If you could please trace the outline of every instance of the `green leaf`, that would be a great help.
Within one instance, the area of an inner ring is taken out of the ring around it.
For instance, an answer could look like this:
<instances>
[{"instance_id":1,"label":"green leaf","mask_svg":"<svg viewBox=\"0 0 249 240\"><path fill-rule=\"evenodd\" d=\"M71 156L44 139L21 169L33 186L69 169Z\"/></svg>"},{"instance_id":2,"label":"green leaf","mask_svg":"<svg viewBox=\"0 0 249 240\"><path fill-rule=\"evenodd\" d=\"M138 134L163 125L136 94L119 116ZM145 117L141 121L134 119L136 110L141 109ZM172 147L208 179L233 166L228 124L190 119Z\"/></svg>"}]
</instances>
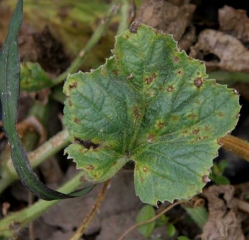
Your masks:
<instances>
[{"instance_id":1,"label":"green leaf","mask_svg":"<svg viewBox=\"0 0 249 240\"><path fill-rule=\"evenodd\" d=\"M166 225L169 220L169 217L165 215L161 215L163 216L160 216L160 218L157 218L155 222L155 228L157 228L161 226Z\"/></svg>"},{"instance_id":2,"label":"green leaf","mask_svg":"<svg viewBox=\"0 0 249 240\"><path fill-rule=\"evenodd\" d=\"M33 91L37 91L44 88L50 87L54 85L50 78L49 78L47 74L38 63L27 62L27 63L21 65L21 88L22 90Z\"/></svg>"},{"instance_id":3,"label":"green leaf","mask_svg":"<svg viewBox=\"0 0 249 240\"><path fill-rule=\"evenodd\" d=\"M149 205L147 205L143 207L139 212L136 219L136 223L140 223L150 219L155 216L155 211L153 207ZM154 229L155 225L155 221L152 222L144 225L143 225L138 228L139 232L145 237L148 238L150 236Z\"/></svg>"},{"instance_id":4,"label":"green leaf","mask_svg":"<svg viewBox=\"0 0 249 240\"><path fill-rule=\"evenodd\" d=\"M170 237L173 237L175 235L176 231L176 229L174 225L172 224L168 224L167 227L167 232Z\"/></svg>"},{"instance_id":5,"label":"green leaf","mask_svg":"<svg viewBox=\"0 0 249 240\"><path fill-rule=\"evenodd\" d=\"M17 133L16 128L16 122L18 110L19 91L20 81L20 69L17 36L22 21L23 15L22 9L23 9L23 0L18 0L17 6L10 23L9 30L6 40L3 45L0 54L0 96L2 104L3 116L3 128L8 138L11 149L11 155L13 163L22 183L30 190L39 197L46 200L52 200L70 198L81 196L91 191L94 186L90 186L73 192L69 194L64 194L53 190L47 187L40 181L32 170L27 154Z\"/></svg>"},{"instance_id":6,"label":"green leaf","mask_svg":"<svg viewBox=\"0 0 249 240\"><path fill-rule=\"evenodd\" d=\"M142 24L134 23L129 30L116 37L116 42L112 57L101 67L88 73L81 72L69 76L64 86L64 91L67 97L64 110L64 122L67 127L73 143L66 150L70 158L74 159L78 168L84 169L87 173L89 180L99 182L110 178L129 161L134 161L135 165L134 176L136 193L143 202L156 205L158 201L172 201L176 199L186 199L201 191L209 174L213 158L217 156L219 146L217 139L227 134L236 125L240 108L238 101L238 96L234 91L207 79L204 64L187 56L185 52L179 52L172 37ZM85 139L99 145L96 149L85 149L84 144Z\"/></svg>"},{"instance_id":7,"label":"green leaf","mask_svg":"<svg viewBox=\"0 0 249 240\"><path fill-rule=\"evenodd\" d=\"M184 236L180 236L176 239L179 240L190 240L188 237Z\"/></svg>"},{"instance_id":8,"label":"green leaf","mask_svg":"<svg viewBox=\"0 0 249 240\"><path fill-rule=\"evenodd\" d=\"M191 217L194 221L199 227L201 229L203 229L203 227L207 221L208 219L208 213L206 209L206 208L199 206L200 207L192 208L188 208L186 207L185 209L186 211Z\"/></svg>"},{"instance_id":9,"label":"green leaf","mask_svg":"<svg viewBox=\"0 0 249 240\"><path fill-rule=\"evenodd\" d=\"M222 161L217 164L218 163L214 163L213 168L212 166L212 171L209 177L210 177L210 179L214 182L219 185L223 185L230 184L230 183L229 179L224 176L223 175L224 171L228 164L227 161L223 160Z\"/></svg>"}]
</instances>

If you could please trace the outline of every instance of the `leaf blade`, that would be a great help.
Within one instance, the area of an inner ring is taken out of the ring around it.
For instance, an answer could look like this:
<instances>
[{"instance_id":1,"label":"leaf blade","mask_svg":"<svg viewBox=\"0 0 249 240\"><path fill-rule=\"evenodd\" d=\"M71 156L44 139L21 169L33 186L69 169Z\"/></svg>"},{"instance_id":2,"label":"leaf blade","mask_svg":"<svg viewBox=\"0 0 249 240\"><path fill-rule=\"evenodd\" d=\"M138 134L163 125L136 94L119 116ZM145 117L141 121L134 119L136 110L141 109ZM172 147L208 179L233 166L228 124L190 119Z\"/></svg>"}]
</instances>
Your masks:
<instances>
[{"instance_id":1,"label":"leaf blade","mask_svg":"<svg viewBox=\"0 0 249 240\"><path fill-rule=\"evenodd\" d=\"M103 114L114 113L121 118L115 123L123 129L118 136L113 136L111 145L109 141L113 128L106 132L106 136L101 139L87 134L88 129L84 122L78 121L84 125L79 127L77 131L81 133L80 140L95 140L101 147L115 151L135 162L135 182L136 194L146 203L157 205L157 201L173 201L174 199L189 198L201 190L205 184L211 167L213 158L217 155L217 151L220 146L217 140L233 129L237 122L239 109L238 96L230 89L218 84L213 80L207 80L204 64L187 56L185 52L179 52L172 37L141 24L134 24L131 29L116 37L116 44L113 51L114 55L105 62L107 63L91 73L80 73L74 80L80 84L83 80L86 90L94 81L110 85L113 91L108 94L107 99L112 95L123 96L120 101L108 102L108 112L103 108ZM75 93L67 87L71 81L69 77L64 90L68 98L65 104L65 124L68 128L71 138L75 140L75 125L70 117L76 114L81 105L85 104L84 100L74 97ZM94 94L105 102L105 93L98 88L95 93L92 87L92 92L87 98L92 98ZM93 110L89 106L81 112L84 117ZM93 122L97 134L103 126ZM73 160L83 166L78 157ZM131 111L124 118L122 112ZM68 110L74 105L78 106L73 110ZM119 88L122 84L126 88ZM129 134L125 133L129 128Z\"/></svg>"}]
</instances>

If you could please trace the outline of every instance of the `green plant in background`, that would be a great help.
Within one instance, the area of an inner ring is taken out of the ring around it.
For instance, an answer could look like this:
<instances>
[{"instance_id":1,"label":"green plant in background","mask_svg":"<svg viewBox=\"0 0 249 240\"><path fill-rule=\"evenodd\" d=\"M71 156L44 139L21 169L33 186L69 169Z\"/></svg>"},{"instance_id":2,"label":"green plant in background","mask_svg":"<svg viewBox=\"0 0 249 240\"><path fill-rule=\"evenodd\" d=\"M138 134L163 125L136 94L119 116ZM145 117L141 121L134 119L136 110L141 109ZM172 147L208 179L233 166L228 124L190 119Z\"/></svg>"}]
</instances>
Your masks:
<instances>
[{"instance_id":1,"label":"green plant in background","mask_svg":"<svg viewBox=\"0 0 249 240\"><path fill-rule=\"evenodd\" d=\"M176 230L175 225L169 222L169 218L165 215L161 215L160 217L151 222L138 227L138 231L146 238L144 239L155 240L164 240L153 235L153 231L157 228L163 226L165 226L165 230L167 233L169 237L174 237L176 233ZM140 209L136 218L136 224L141 224L139 223L145 222L153 218L155 218L156 215L154 207L150 205L146 205ZM180 238L180 239L184 236L179 236L178 239ZM188 239L187 237L184 238Z\"/></svg>"},{"instance_id":2,"label":"green plant in background","mask_svg":"<svg viewBox=\"0 0 249 240\"><path fill-rule=\"evenodd\" d=\"M176 239L179 240L190 240L188 237L184 236L180 236Z\"/></svg>"},{"instance_id":3,"label":"green plant in background","mask_svg":"<svg viewBox=\"0 0 249 240\"><path fill-rule=\"evenodd\" d=\"M146 205L139 211L137 216L136 219L136 223L138 223L143 222L152 218L155 216L155 211L153 207L149 205ZM138 229L141 234L147 239L152 233L155 227L155 221L152 222L139 227Z\"/></svg>"},{"instance_id":4,"label":"green plant in background","mask_svg":"<svg viewBox=\"0 0 249 240\"><path fill-rule=\"evenodd\" d=\"M21 71L20 86L22 90L31 91L37 91L44 88L51 87L54 85L53 81L49 78L47 74L42 68L39 63L36 63L28 62L24 64L21 64ZM33 80L36 79L36 81Z\"/></svg>"},{"instance_id":5,"label":"green plant in background","mask_svg":"<svg viewBox=\"0 0 249 240\"><path fill-rule=\"evenodd\" d=\"M212 171L209 177L210 177L210 179L218 185L221 185L230 184L230 182L228 178L227 178L223 175L226 167L228 166L228 162L225 160L223 160L218 163L214 163L212 169Z\"/></svg>"}]
</instances>

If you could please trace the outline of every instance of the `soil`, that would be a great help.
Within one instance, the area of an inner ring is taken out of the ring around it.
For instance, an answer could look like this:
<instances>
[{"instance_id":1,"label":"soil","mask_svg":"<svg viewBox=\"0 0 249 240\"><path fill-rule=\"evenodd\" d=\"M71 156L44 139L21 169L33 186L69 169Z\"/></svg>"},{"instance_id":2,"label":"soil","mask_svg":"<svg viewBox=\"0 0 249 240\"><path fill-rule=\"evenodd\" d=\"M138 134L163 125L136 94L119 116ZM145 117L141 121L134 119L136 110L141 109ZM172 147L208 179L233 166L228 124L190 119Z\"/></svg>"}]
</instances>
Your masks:
<instances>
[{"instance_id":1,"label":"soil","mask_svg":"<svg viewBox=\"0 0 249 240\"><path fill-rule=\"evenodd\" d=\"M173 35L178 42L179 49L185 51L192 57L197 58L205 62L208 71L225 71L249 73L249 2L240 0L219 1L211 0L144 0L137 10L136 20ZM249 163L224 149L220 149L220 154L214 161L218 164L223 158L229 163L224 174L230 181L231 185L217 186L212 182L207 185L199 197L204 199L204 204L209 212L209 218L202 231L198 226L188 215L182 207L178 206L168 212L169 222L174 224L177 233L172 237L168 236L166 226L158 227L149 239L175 239L182 234L190 239L217 240L215 239L234 240L249 239L249 218L248 211L241 209L238 199L247 203L249 188ZM82 238L86 240L117 240L125 230L134 224L137 214L143 205L135 194L133 179L133 165L128 165L112 179L105 199L94 219ZM70 239L92 207L102 186L98 185L89 195L80 198L64 200L52 208L19 233L16 239L25 240L65 240ZM70 56L66 50L66 41L61 41L51 29L49 23L41 30L29 21L24 20L19 36L20 57L22 62L38 62L51 78L55 78L67 68L75 56ZM61 119L64 104L51 97L54 89L33 93L22 92L21 97L19 115L19 128L23 129L23 136L28 131L34 131L44 138L51 136L62 129ZM46 185L53 188L59 187L76 173L75 165L64 156L62 151L37 168L36 172ZM0 205L2 210L0 218L26 207L30 204L30 194L19 182L15 182L0 195ZM241 114L239 122L232 134L248 141L249 137L249 81L245 82L234 82L230 85L240 92ZM51 120L44 130L32 121L26 119L33 100L45 105L49 103L51 107L50 113ZM0 23L0 46L2 45L12 11L7 1L0 0L0 13L2 17ZM99 53L96 62L104 62L106 57L109 57L112 44L108 43L108 50L105 43L108 39L101 40L97 47ZM133 230L126 239L134 239L139 240L146 239L136 230ZM4 151L6 147L6 138L1 133L0 150ZM112 22L110 27L113 37L117 28L116 22ZM165 203L159 205L158 211L169 204ZM81 68L88 71L91 67L84 66ZM106 3L112 1L102 0ZM88 31L88 37L92 35ZM37 201L36 197L31 201ZM60 91L63 86L59 86ZM36 144L40 144L39 139Z\"/></svg>"}]
</instances>

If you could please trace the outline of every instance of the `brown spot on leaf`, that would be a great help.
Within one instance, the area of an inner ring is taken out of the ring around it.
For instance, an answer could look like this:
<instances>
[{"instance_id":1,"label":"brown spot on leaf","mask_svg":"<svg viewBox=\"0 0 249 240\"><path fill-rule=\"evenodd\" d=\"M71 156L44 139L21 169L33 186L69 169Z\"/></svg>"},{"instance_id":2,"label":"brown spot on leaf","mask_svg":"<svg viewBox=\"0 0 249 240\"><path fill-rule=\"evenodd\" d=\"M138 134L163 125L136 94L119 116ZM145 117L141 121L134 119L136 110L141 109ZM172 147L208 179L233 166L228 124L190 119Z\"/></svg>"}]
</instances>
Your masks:
<instances>
[{"instance_id":1,"label":"brown spot on leaf","mask_svg":"<svg viewBox=\"0 0 249 240\"><path fill-rule=\"evenodd\" d=\"M68 104L69 105L67 106L72 107L72 103L69 99Z\"/></svg>"},{"instance_id":2,"label":"brown spot on leaf","mask_svg":"<svg viewBox=\"0 0 249 240\"><path fill-rule=\"evenodd\" d=\"M70 90L77 87L77 82L72 82L74 83L69 84L69 88Z\"/></svg>"},{"instance_id":3,"label":"brown spot on leaf","mask_svg":"<svg viewBox=\"0 0 249 240\"><path fill-rule=\"evenodd\" d=\"M221 117L225 116L224 115L224 113L222 112L217 112L217 115Z\"/></svg>"},{"instance_id":4,"label":"brown spot on leaf","mask_svg":"<svg viewBox=\"0 0 249 240\"><path fill-rule=\"evenodd\" d=\"M133 111L135 118L136 119L138 119L140 117L140 113L139 108L135 107Z\"/></svg>"},{"instance_id":5,"label":"brown spot on leaf","mask_svg":"<svg viewBox=\"0 0 249 240\"><path fill-rule=\"evenodd\" d=\"M111 71L115 74L114 75L118 76L116 75L118 75L118 71L116 70Z\"/></svg>"},{"instance_id":6,"label":"brown spot on leaf","mask_svg":"<svg viewBox=\"0 0 249 240\"><path fill-rule=\"evenodd\" d=\"M195 190L195 185L191 184L189 188L191 189L189 190L193 190L191 191Z\"/></svg>"},{"instance_id":7,"label":"brown spot on leaf","mask_svg":"<svg viewBox=\"0 0 249 240\"><path fill-rule=\"evenodd\" d=\"M129 35L125 35L125 38L128 39L129 39Z\"/></svg>"},{"instance_id":8,"label":"brown spot on leaf","mask_svg":"<svg viewBox=\"0 0 249 240\"><path fill-rule=\"evenodd\" d=\"M161 128L165 125L161 122L160 122L157 124L158 128Z\"/></svg>"},{"instance_id":9,"label":"brown spot on leaf","mask_svg":"<svg viewBox=\"0 0 249 240\"><path fill-rule=\"evenodd\" d=\"M152 142L154 138L154 135L150 134L149 135L149 136L147 140L148 142Z\"/></svg>"},{"instance_id":10,"label":"brown spot on leaf","mask_svg":"<svg viewBox=\"0 0 249 240\"><path fill-rule=\"evenodd\" d=\"M179 120L179 116L172 116L172 121L178 121Z\"/></svg>"},{"instance_id":11,"label":"brown spot on leaf","mask_svg":"<svg viewBox=\"0 0 249 240\"><path fill-rule=\"evenodd\" d=\"M179 62L179 57L175 56L173 60L175 61L173 62L177 62L175 63Z\"/></svg>"},{"instance_id":12,"label":"brown spot on leaf","mask_svg":"<svg viewBox=\"0 0 249 240\"><path fill-rule=\"evenodd\" d=\"M129 29L130 32L134 34L136 34L138 29L141 24L138 22L133 22L131 25L131 27Z\"/></svg>"},{"instance_id":13,"label":"brown spot on leaf","mask_svg":"<svg viewBox=\"0 0 249 240\"><path fill-rule=\"evenodd\" d=\"M209 126L205 126L204 130L205 128L205 131L210 131L210 127Z\"/></svg>"},{"instance_id":14,"label":"brown spot on leaf","mask_svg":"<svg viewBox=\"0 0 249 240\"><path fill-rule=\"evenodd\" d=\"M191 114L186 117L191 118L195 119L197 116L196 114L195 114Z\"/></svg>"},{"instance_id":15,"label":"brown spot on leaf","mask_svg":"<svg viewBox=\"0 0 249 240\"><path fill-rule=\"evenodd\" d=\"M147 167L143 167L143 172L147 172L148 168L147 170Z\"/></svg>"},{"instance_id":16,"label":"brown spot on leaf","mask_svg":"<svg viewBox=\"0 0 249 240\"><path fill-rule=\"evenodd\" d=\"M88 170L93 170L94 168L94 166L92 165L90 165L85 168Z\"/></svg>"},{"instance_id":17,"label":"brown spot on leaf","mask_svg":"<svg viewBox=\"0 0 249 240\"><path fill-rule=\"evenodd\" d=\"M127 78L128 79L130 79L134 77L135 76L131 73Z\"/></svg>"},{"instance_id":18,"label":"brown spot on leaf","mask_svg":"<svg viewBox=\"0 0 249 240\"><path fill-rule=\"evenodd\" d=\"M85 144L84 140L81 139L76 137L77 138L74 138L75 143L79 144L83 146L85 146Z\"/></svg>"},{"instance_id":19,"label":"brown spot on leaf","mask_svg":"<svg viewBox=\"0 0 249 240\"><path fill-rule=\"evenodd\" d=\"M145 79L146 83L149 84L156 78L156 74L154 73L153 75Z\"/></svg>"},{"instance_id":20,"label":"brown spot on leaf","mask_svg":"<svg viewBox=\"0 0 249 240\"><path fill-rule=\"evenodd\" d=\"M182 73L182 70L178 70L177 73L177 74L182 75L183 71Z\"/></svg>"},{"instance_id":21,"label":"brown spot on leaf","mask_svg":"<svg viewBox=\"0 0 249 240\"><path fill-rule=\"evenodd\" d=\"M174 90L173 86L169 86L167 89L168 92L172 92Z\"/></svg>"},{"instance_id":22,"label":"brown spot on leaf","mask_svg":"<svg viewBox=\"0 0 249 240\"><path fill-rule=\"evenodd\" d=\"M217 143L221 146L223 146L223 144L220 139L217 139Z\"/></svg>"},{"instance_id":23,"label":"brown spot on leaf","mask_svg":"<svg viewBox=\"0 0 249 240\"><path fill-rule=\"evenodd\" d=\"M194 134L198 134L199 133L199 129L196 129L191 132Z\"/></svg>"},{"instance_id":24,"label":"brown spot on leaf","mask_svg":"<svg viewBox=\"0 0 249 240\"><path fill-rule=\"evenodd\" d=\"M207 183L211 181L211 179L209 179L208 175L203 175L202 177L202 181L205 183Z\"/></svg>"},{"instance_id":25,"label":"brown spot on leaf","mask_svg":"<svg viewBox=\"0 0 249 240\"><path fill-rule=\"evenodd\" d=\"M234 89L233 91L236 95L240 95L239 94L238 90Z\"/></svg>"},{"instance_id":26,"label":"brown spot on leaf","mask_svg":"<svg viewBox=\"0 0 249 240\"><path fill-rule=\"evenodd\" d=\"M155 29L155 33L158 34L163 34L165 33L161 30L159 30Z\"/></svg>"},{"instance_id":27,"label":"brown spot on leaf","mask_svg":"<svg viewBox=\"0 0 249 240\"><path fill-rule=\"evenodd\" d=\"M195 86L199 88L200 87L202 86L203 82L201 78L196 78L194 81Z\"/></svg>"},{"instance_id":28,"label":"brown spot on leaf","mask_svg":"<svg viewBox=\"0 0 249 240\"><path fill-rule=\"evenodd\" d=\"M74 121L76 124L80 124L80 120L76 117L75 116Z\"/></svg>"}]
</instances>

